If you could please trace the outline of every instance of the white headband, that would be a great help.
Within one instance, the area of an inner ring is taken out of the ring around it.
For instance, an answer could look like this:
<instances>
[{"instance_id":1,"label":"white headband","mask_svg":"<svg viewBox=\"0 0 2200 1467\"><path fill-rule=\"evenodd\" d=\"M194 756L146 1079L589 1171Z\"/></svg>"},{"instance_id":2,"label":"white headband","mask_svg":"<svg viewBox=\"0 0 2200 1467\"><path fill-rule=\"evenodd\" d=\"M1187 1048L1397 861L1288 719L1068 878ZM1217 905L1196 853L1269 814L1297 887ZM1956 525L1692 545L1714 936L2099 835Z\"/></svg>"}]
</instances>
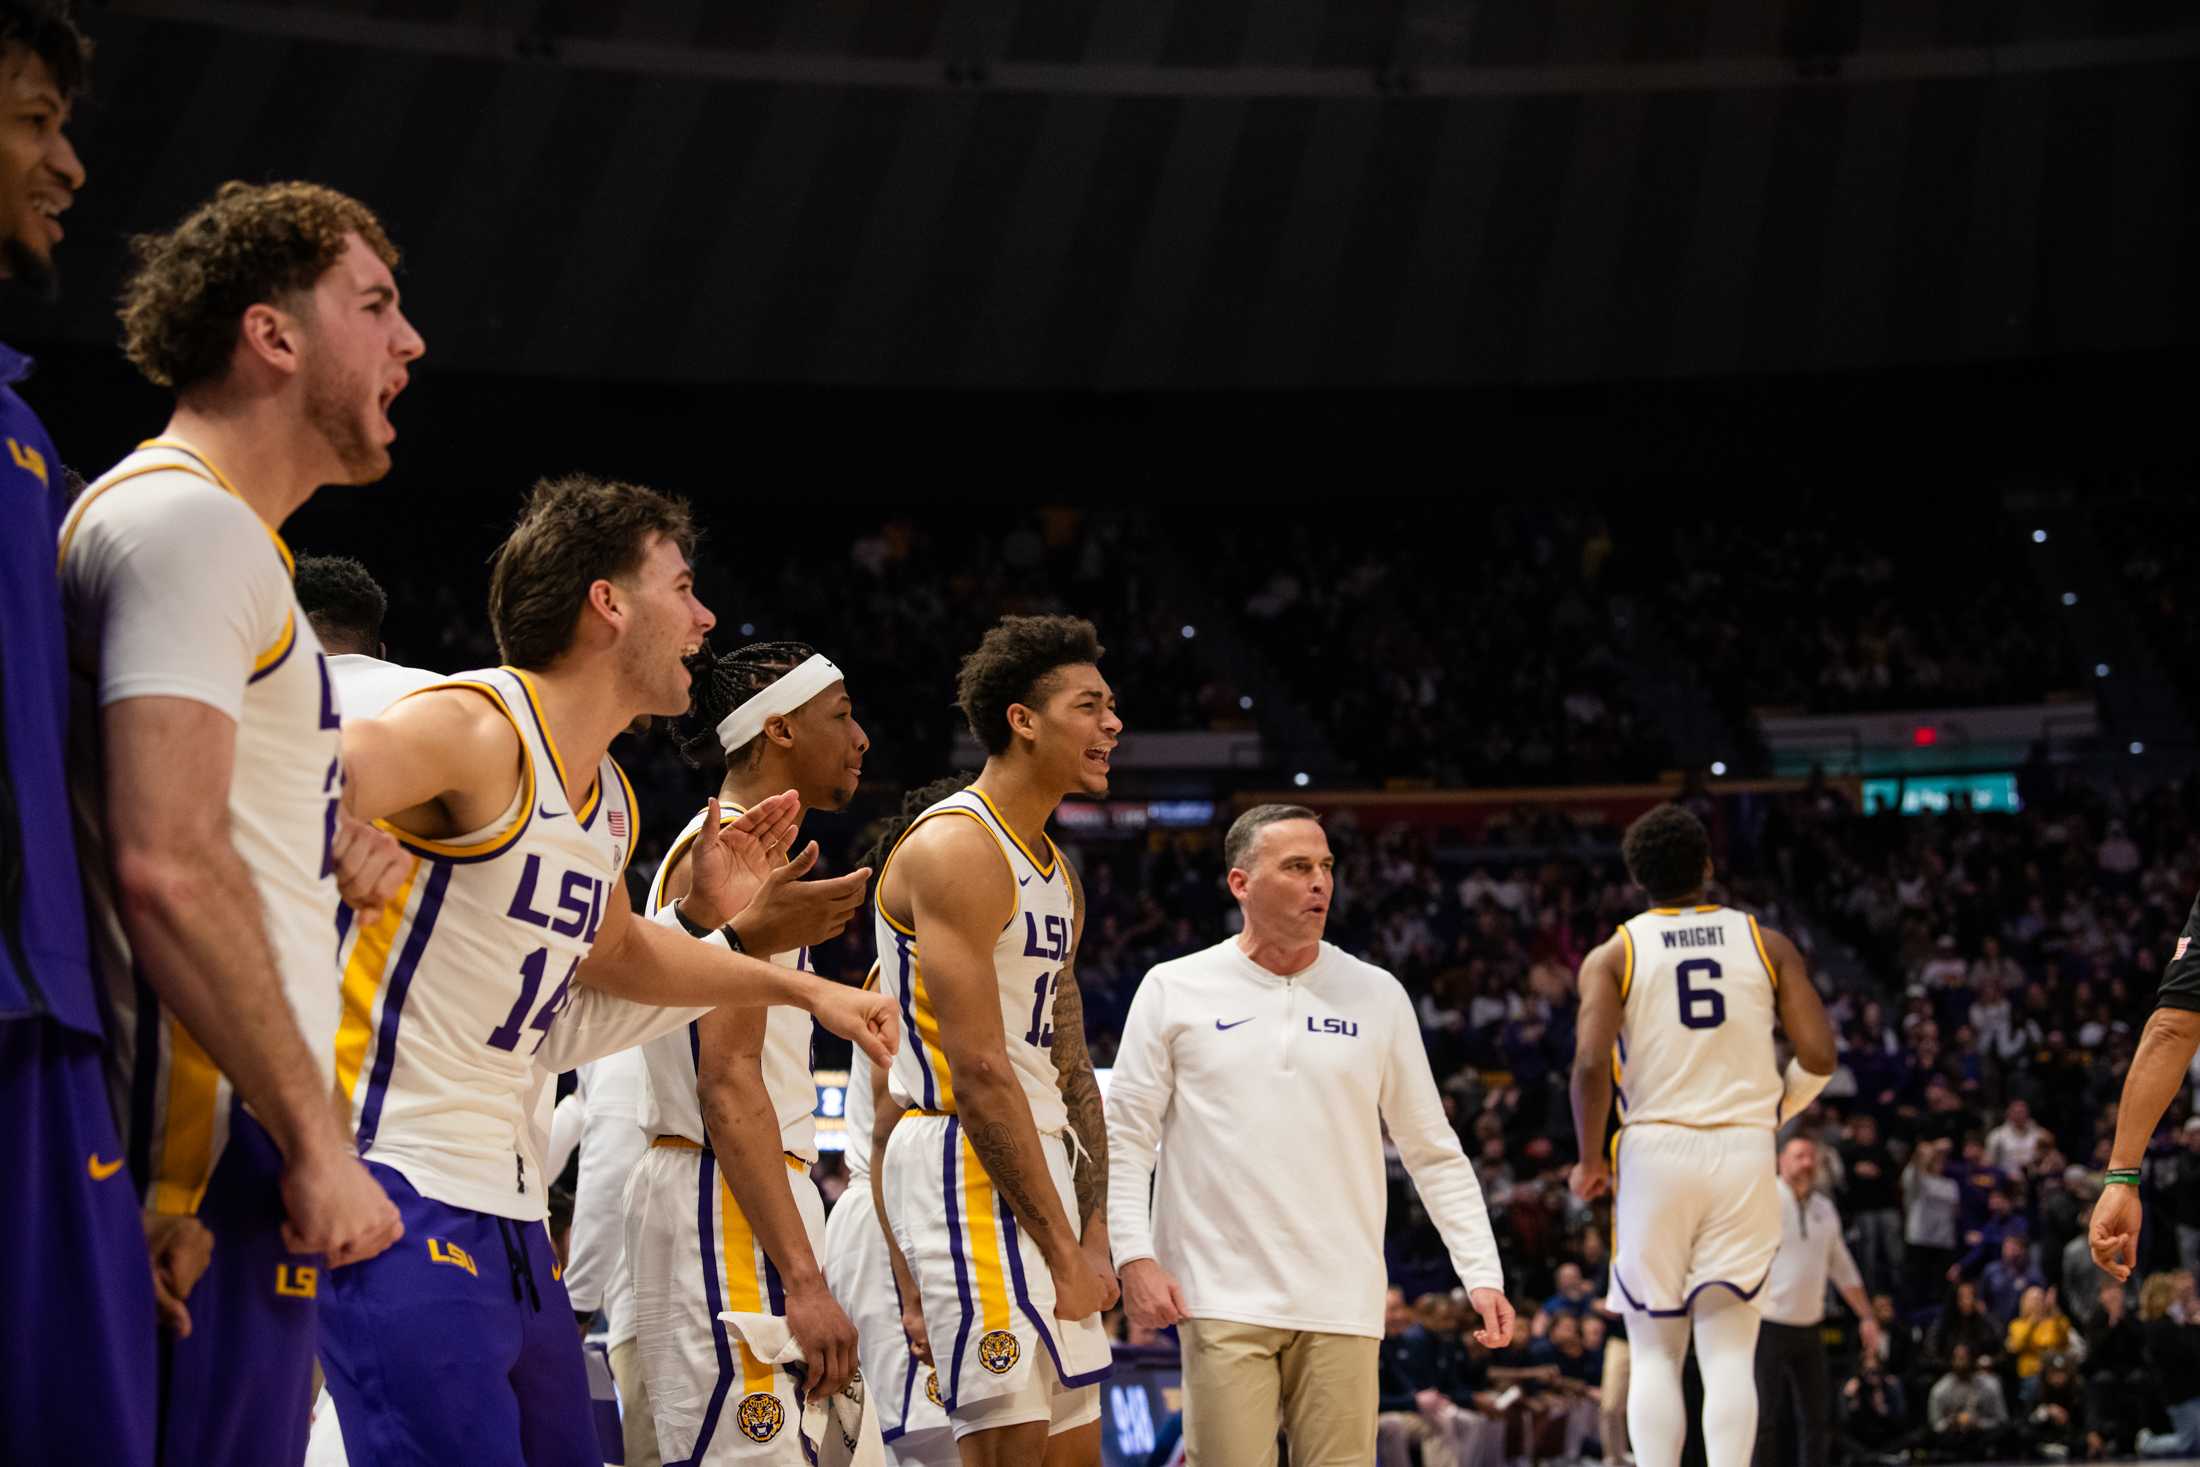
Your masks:
<instances>
[{"instance_id":1,"label":"white headband","mask_svg":"<svg viewBox=\"0 0 2200 1467\"><path fill-rule=\"evenodd\" d=\"M761 733L767 718L794 712L845 675L823 654L815 654L756 693L720 722L716 729L722 747L729 755L746 745Z\"/></svg>"}]
</instances>

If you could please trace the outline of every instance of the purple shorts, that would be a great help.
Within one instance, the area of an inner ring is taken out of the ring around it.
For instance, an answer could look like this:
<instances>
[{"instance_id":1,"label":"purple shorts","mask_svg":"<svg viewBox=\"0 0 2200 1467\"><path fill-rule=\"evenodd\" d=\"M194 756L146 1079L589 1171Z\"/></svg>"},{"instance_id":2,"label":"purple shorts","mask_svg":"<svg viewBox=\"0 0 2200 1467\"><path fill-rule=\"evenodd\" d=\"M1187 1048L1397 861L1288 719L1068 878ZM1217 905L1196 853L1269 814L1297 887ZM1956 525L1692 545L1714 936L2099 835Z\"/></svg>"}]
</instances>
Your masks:
<instances>
[{"instance_id":1,"label":"purple shorts","mask_svg":"<svg viewBox=\"0 0 2200 1467\"><path fill-rule=\"evenodd\" d=\"M8 1461L112 1463L122 1467L148 1467L154 1459L157 1331L147 1252L134 1190L104 1084L100 1043L43 1018L0 1020L0 1175L10 1179L0 1217L7 1244L0 1259L0 1417Z\"/></svg>"},{"instance_id":2,"label":"purple shorts","mask_svg":"<svg viewBox=\"0 0 2200 1467\"><path fill-rule=\"evenodd\" d=\"M421 1196L399 1172L370 1161L369 1167L400 1209L406 1231L399 1243L376 1258L332 1272L321 1302L321 1354L350 1460L385 1467L445 1467L602 1467L581 1339L545 1225L458 1208Z\"/></svg>"}]
</instances>

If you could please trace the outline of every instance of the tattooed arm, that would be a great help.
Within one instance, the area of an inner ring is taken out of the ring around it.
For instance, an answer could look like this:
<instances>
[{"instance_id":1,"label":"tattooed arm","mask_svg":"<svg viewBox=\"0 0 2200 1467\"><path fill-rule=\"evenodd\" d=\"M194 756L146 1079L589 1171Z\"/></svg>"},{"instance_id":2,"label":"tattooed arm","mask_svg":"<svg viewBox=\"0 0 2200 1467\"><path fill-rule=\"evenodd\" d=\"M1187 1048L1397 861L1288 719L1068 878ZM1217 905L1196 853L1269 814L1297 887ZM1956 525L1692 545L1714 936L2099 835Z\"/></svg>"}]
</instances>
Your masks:
<instances>
[{"instance_id":1,"label":"tattooed arm","mask_svg":"<svg viewBox=\"0 0 2200 1467\"><path fill-rule=\"evenodd\" d=\"M1078 1215L1089 1239L1094 1226L1104 1228L1107 1212L1108 1156L1103 1104L1086 1040L1081 994L1074 970L1084 919L1084 902L1081 881L1065 860L1074 903L1073 929L1070 954L1058 976L1053 1021L1053 1056L1070 1122L1084 1148L1074 1170Z\"/></svg>"},{"instance_id":2,"label":"tattooed arm","mask_svg":"<svg viewBox=\"0 0 2200 1467\"><path fill-rule=\"evenodd\" d=\"M938 819L919 825L900 845L879 895L885 911L907 912L921 947L925 988L937 1019L954 1107L984 1173L1039 1250L1055 1282L1058 1316L1075 1319L1095 1314L1105 1292L1057 1192L1028 1101L1008 1059L997 973L991 961L995 938L1016 911L1016 888L999 847L986 829L967 819Z\"/></svg>"},{"instance_id":3,"label":"tattooed arm","mask_svg":"<svg viewBox=\"0 0 2200 1467\"><path fill-rule=\"evenodd\" d=\"M1107 1226L1109 1161L1103 1104L1085 1036L1082 1002L1074 967L1084 916L1083 888L1074 868L1063 858L1073 896L1074 910L1070 953L1058 976L1053 1018L1054 1030L1053 1055L1069 1120L1083 1147L1072 1167L1082 1248L1106 1282L1101 1308L1112 1308L1118 1295Z\"/></svg>"}]
</instances>

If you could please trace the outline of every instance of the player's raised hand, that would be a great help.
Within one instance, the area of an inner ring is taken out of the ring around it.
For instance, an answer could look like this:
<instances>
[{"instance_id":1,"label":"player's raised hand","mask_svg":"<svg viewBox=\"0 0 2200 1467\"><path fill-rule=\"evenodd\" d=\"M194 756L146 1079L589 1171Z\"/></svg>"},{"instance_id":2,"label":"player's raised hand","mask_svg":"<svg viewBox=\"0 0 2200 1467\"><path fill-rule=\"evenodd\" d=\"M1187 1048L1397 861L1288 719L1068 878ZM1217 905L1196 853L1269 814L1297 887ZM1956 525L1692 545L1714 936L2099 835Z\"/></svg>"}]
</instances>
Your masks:
<instances>
[{"instance_id":1,"label":"player's raised hand","mask_svg":"<svg viewBox=\"0 0 2200 1467\"><path fill-rule=\"evenodd\" d=\"M744 946L758 955L769 955L821 944L842 933L863 907L872 869L863 867L839 877L814 880L801 879L814 867L820 850L814 840L792 859L772 870L751 902L735 919Z\"/></svg>"},{"instance_id":2,"label":"player's raised hand","mask_svg":"<svg viewBox=\"0 0 2200 1467\"><path fill-rule=\"evenodd\" d=\"M194 1216L156 1213L148 1210L142 1216L154 1282L157 1314L163 1329L178 1339L187 1338L192 1331L187 1299L210 1263L215 1240L211 1232Z\"/></svg>"},{"instance_id":3,"label":"player's raised hand","mask_svg":"<svg viewBox=\"0 0 2200 1467\"><path fill-rule=\"evenodd\" d=\"M1610 1190L1611 1180L1609 1167L1603 1157L1585 1157L1571 1169L1569 1184L1573 1195L1584 1202L1594 1200Z\"/></svg>"},{"instance_id":4,"label":"player's raised hand","mask_svg":"<svg viewBox=\"0 0 2200 1467\"><path fill-rule=\"evenodd\" d=\"M369 823L355 818L338 806L328 849L341 897L358 915L361 923L371 923L386 905L395 900L416 860L391 834Z\"/></svg>"},{"instance_id":5,"label":"player's raised hand","mask_svg":"<svg viewBox=\"0 0 2200 1467\"><path fill-rule=\"evenodd\" d=\"M281 1183L286 1215L283 1231L284 1247L293 1252L325 1254L328 1267L339 1267L376 1256L403 1236L403 1222L392 1200L355 1154L341 1148L310 1152L286 1165Z\"/></svg>"},{"instance_id":6,"label":"player's raised hand","mask_svg":"<svg viewBox=\"0 0 2200 1467\"><path fill-rule=\"evenodd\" d=\"M2096 1265L2119 1282L2127 1281L2135 1265L2142 1210L2137 1187L2112 1184L2104 1189L2094 1207L2089 1232L2089 1246Z\"/></svg>"},{"instance_id":7,"label":"player's raised hand","mask_svg":"<svg viewBox=\"0 0 2200 1467\"><path fill-rule=\"evenodd\" d=\"M682 902L682 911L699 926L721 927L749 906L770 876L784 861L800 817L800 798L791 790L759 802L734 821L724 822L716 796L707 801L704 823L689 853L689 892Z\"/></svg>"},{"instance_id":8,"label":"player's raised hand","mask_svg":"<svg viewBox=\"0 0 2200 1467\"><path fill-rule=\"evenodd\" d=\"M1473 1336L1487 1348L1495 1350L1506 1348L1509 1344L1515 1320L1515 1312L1510 1302L1501 1290L1484 1287L1471 1290L1468 1298L1483 1320L1483 1326Z\"/></svg>"},{"instance_id":9,"label":"player's raised hand","mask_svg":"<svg viewBox=\"0 0 2200 1467\"><path fill-rule=\"evenodd\" d=\"M813 1002L811 1012L830 1032L850 1040L878 1066L889 1067L898 1050L900 1035L898 1010L893 999L881 992L873 992L821 979L811 991Z\"/></svg>"},{"instance_id":10,"label":"player's raised hand","mask_svg":"<svg viewBox=\"0 0 2200 1467\"><path fill-rule=\"evenodd\" d=\"M1120 1274L1123 1302L1131 1323L1143 1329L1158 1330L1188 1319L1188 1308L1178 1281L1154 1258L1142 1258L1125 1263Z\"/></svg>"}]
</instances>

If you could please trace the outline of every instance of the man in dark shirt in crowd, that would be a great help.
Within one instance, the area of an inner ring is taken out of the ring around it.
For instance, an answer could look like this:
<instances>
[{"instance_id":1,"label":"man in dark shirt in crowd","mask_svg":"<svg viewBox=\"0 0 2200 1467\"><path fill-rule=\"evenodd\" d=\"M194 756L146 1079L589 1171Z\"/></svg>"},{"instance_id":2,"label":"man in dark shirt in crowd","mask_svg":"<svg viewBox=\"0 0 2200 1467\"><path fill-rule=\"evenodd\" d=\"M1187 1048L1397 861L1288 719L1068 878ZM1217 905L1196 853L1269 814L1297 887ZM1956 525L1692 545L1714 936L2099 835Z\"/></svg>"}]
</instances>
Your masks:
<instances>
[{"instance_id":1,"label":"man in dark shirt in crowd","mask_svg":"<svg viewBox=\"0 0 2200 1467\"><path fill-rule=\"evenodd\" d=\"M1856 1261L1871 1291L1894 1287L1900 1269L1902 1221L1897 1165L1879 1135L1875 1116L1861 1111L1852 1118L1848 1137L1839 1148L1844 1180L1839 1201L1856 1234Z\"/></svg>"},{"instance_id":2,"label":"man in dark shirt in crowd","mask_svg":"<svg viewBox=\"0 0 2200 1467\"><path fill-rule=\"evenodd\" d=\"M2096 1324L2085 1331L2086 1349L2082 1369L2090 1449L2095 1453L2122 1455L2131 1453L2143 1405L2154 1388L2144 1333L2130 1310L2124 1284L2101 1276L2094 1295Z\"/></svg>"},{"instance_id":3,"label":"man in dark shirt in crowd","mask_svg":"<svg viewBox=\"0 0 2200 1467\"><path fill-rule=\"evenodd\" d=\"M1980 1292L1987 1314L2004 1329L2014 1317L2026 1289L2044 1284L2029 1262L2029 1244L2022 1232L2011 1230L2003 1234L1998 1257L1983 1269L1980 1284Z\"/></svg>"}]
</instances>

